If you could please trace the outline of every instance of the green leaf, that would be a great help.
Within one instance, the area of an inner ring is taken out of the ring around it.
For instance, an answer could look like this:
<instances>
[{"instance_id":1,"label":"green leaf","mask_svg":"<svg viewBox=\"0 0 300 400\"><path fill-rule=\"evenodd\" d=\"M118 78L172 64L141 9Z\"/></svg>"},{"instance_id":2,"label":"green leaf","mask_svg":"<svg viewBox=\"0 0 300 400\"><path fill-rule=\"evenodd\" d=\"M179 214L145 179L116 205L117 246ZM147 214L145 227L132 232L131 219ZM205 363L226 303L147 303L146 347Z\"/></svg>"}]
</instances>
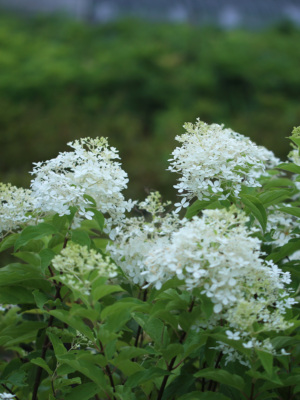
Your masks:
<instances>
[{"instance_id":1,"label":"green leaf","mask_svg":"<svg viewBox=\"0 0 300 400\"><path fill-rule=\"evenodd\" d=\"M66 395L64 399L67 400L88 400L96 394L98 393L99 389L98 385L92 382L88 383L85 383L80 385L74 388L72 388L71 392L67 395Z\"/></svg>"},{"instance_id":2,"label":"green leaf","mask_svg":"<svg viewBox=\"0 0 300 400\"><path fill-rule=\"evenodd\" d=\"M264 189L268 189L276 187L286 187L290 186L295 187L295 183L291 180L287 178L273 178L275 179L270 179L263 185Z\"/></svg>"},{"instance_id":3,"label":"green leaf","mask_svg":"<svg viewBox=\"0 0 300 400\"><path fill-rule=\"evenodd\" d=\"M255 349L255 351L261 362L265 370L269 376L272 376L273 372L273 355L267 352L257 349Z\"/></svg>"},{"instance_id":4,"label":"green leaf","mask_svg":"<svg viewBox=\"0 0 300 400\"><path fill-rule=\"evenodd\" d=\"M20 286L9 286L5 287L1 287L0 294L0 303L5 304L30 304L34 303L34 298L32 294L32 290L30 290ZM0 276L1 278L1 273Z\"/></svg>"},{"instance_id":5,"label":"green leaf","mask_svg":"<svg viewBox=\"0 0 300 400\"><path fill-rule=\"evenodd\" d=\"M49 236L57 232L55 228L51 225L46 223L41 223L35 226L29 226L25 228L17 239L15 243L15 251L16 251L21 247L25 245L30 241L34 239L35 240L40 239L46 236Z\"/></svg>"},{"instance_id":6,"label":"green leaf","mask_svg":"<svg viewBox=\"0 0 300 400\"><path fill-rule=\"evenodd\" d=\"M94 238L93 241L96 248L103 252L107 251L106 250L106 246L107 248L108 243L110 243L110 241L109 239L99 238Z\"/></svg>"},{"instance_id":7,"label":"green leaf","mask_svg":"<svg viewBox=\"0 0 300 400\"><path fill-rule=\"evenodd\" d=\"M45 328L48 325L44 322L33 322L24 322L20 324L16 327L15 325L10 325L1 331L1 336L10 338L6 340L5 347L9 347L17 345L21 343L28 343L36 339L36 335L38 330Z\"/></svg>"},{"instance_id":8,"label":"green leaf","mask_svg":"<svg viewBox=\"0 0 300 400\"><path fill-rule=\"evenodd\" d=\"M13 253L14 256L26 262L27 263L37 267L40 267L41 265L41 259L39 255L33 252L23 251L25 252L19 252Z\"/></svg>"},{"instance_id":9,"label":"green leaf","mask_svg":"<svg viewBox=\"0 0 300 400\"><path fill-rule=\"evenodd\" d=\"M184 350L184 348L182 344L171 343L173 344L169 344L166 349L162 349L161 352L163 356L164 360L169 361L174 357L180 356L183 354Z\"/></svg>"},{"instance_id":10,"label":"green leaf","mask_svg":"<svg viewBox=\"0 0 300 400\"><path fill-rule=\"evenodd\" d=\"M104 297L112 293L119 292L123 292L125 291L121 286L117 285L100 285L102 286L97 286L92 292L93 301L95 302Z\"/></svg>"},{"instance_id":11,"label":"green leaf","mask_svg":"<svg viewBox=\"0 0 300 400\"><path fill-rule=\"evenodd\" d=\"M220 393L212 392L205 392L193 391L195 392L191 392L180 397L178 400L224 400L231 400L230 398Z\"/></svg>"},{"instance_id":12,"label":"green leaf","mask_svg":"<svg viewBox=\"0 0 300 400\"><path fill-rule=\"evenodd\" d=\"M275 249L275 251L268 256L267 255L266 260L273 260L275 264L276 263L282 259L300 249L300 241L299 239L297 240L292 239L291 241L279 248L279 250Z\"/></svg>"},{"instance_id":13,"label":"green leaf","mask_svg":"<svg viewBox=\"0 0 300 400\"><path fill-rule=\"evenodd\" d=\"M91 242L91 240L87 232L86 232L82 230L73 230L71 234L71 238L73 242L81 245L82 246L86 246L89 248L90 248Z\"/></svg>"},{"instance_id":14,"label":"green leaf","mask_svg":"<svg viewBox=\"0 0 300 400\"><path fill-rule=\"evenodd\" d=\"M77 355L73 353L73 354L68 353L58 357L58 361L61 363L64 363L72 367L76 371L78 371L87 377L95 383L102 389L107 390L108 388L106 384L104 373L103 373L101 368L100 368L95 364L89 361L85 360L81 358L77 359Z\"/></svg>"},{"instance_id":15,"label":"green leaf","mask_svg":"<svg viewBox=\"0 0 300 400\"><path fill-rule=\"evenodd\" d=\"M87 210L90 211L92 211L94 213L93 220L95 220L96 221L98 226L101 232L102 231L103 231L105 220L105 219L102 213L96 209L92 208L91 208Z\"/></svg>"},{"instance_id":16,"label":"green leaf","mask_svg":"<svg viewBox=\"0 0 300 400\"><path fill-rule=\"evenodd\" d=\"M3 383L7 384L11 384L18 387L18 388L25 387L29 384L26 381L27 375L25 371L20 369L19 369L15 371L14 371L6 377L5 381Z\"/></svg>"},{"instance_id":17,"label":"green leaf","mask_svg":"<svg viewBox=\"0 0 300 400\"><path fill-rule=\"evenodd\" d=\"M45 279L40 270L40 269L31 265L16 263L12 263L0 269L0 286L5 286L12 285L23 282L27 280L40 279Z\"/></svg>"},{"instance_id":18,"label":"green leaf","mask_svg":"<svg viewBox=\"0 0 300 400\"><path fill-rule=\"evenodd\" d=\"M248 209L253 214L260 224L264 232L266 228L267 218L267 217L265 209L263 205L259 199L253 196L249 195L244 195L240 197L242 201Z\"/></svg>"},{"instance_id":19,"label":"green leaf","mask_svg":"<svg viewBox=\"0 0 300 400\"><path fill-rule=\"evenodd\" d=\"M66 224L68 221L68 220L67 216L60 216L57 214L55 214L52 219L52 223L55 228L57 232L61 232L62 231L66 228Z\"/></svg>"},{"instance_id":20,"label":"green leaf","mask_svg":"<svg viewBox=\"0 0 300 400\"><path fill-rule=\"evenodd\" d=\"M43 310L43 307L44 305L49 299L44 293L38 290L34 290L33 293L36 304L37 305L39 309Z\"/></svg>"},{"instance_id":21,"label":"green leaf","mask_svg":"<svg viewBox=\"0 0 300 400\"><path fill-rule=\"evenodd\" d=\"M266 192L259 194L258 198L261 202L266 208L272 205L274 205L282 202L287 199L292 195L293 191L284 189L281 189L277 190L267 190Z\"/></svg>"},{"instance_id":22,"label":"green leaf","mask_svg":"<svg viewBox=\"0 0 300 400\"><path fill-rule=\"evenodd\" d=\"M51 328L47 329L47 334L53 346L54 352L57 358L67 353L67 350L60 339L57 335L51 332Z\"/></svg>"},{"instance_id":23,"label":"green leaf","mask_svg":"<svg viewBox=\"0 0 300 400\"><path fill-rule=\"evenodd\" d=\"M206 201L202 200L203 201L197 200L192 204L192 205L188 207L185 216L185 218L190 219L194 216L198 214L201 210L205 209L210 204L216 200L215 197L214 199Z\"/></svg>"},{"instance_id":24,"label":"green leaf","mask_svg":"<svg viewBox=\"0 0 300 400\"><path fill-rule=\"evenodd\" d=\"M195 374L194 375L195 377L199 377L204 378L218 382L222 384L228 385L233 387L239 390L243 390L243 388L245 384L244 380L238 375L232 374L227 371L224 369L207 368L201 370Z\"/></svg>"},{"instance_id":25,"label":"green leaf","mask_svg":"<svg viewBox=\"0 0 300 400\"><path fill-rule=\"evenodd\" d=\"M291 172L298 174L300 174L300 166L298 166L293 163L281 163L283 164L279 164L276 168Z\"/></svg>"},{"instance_id":26,"label":"green leaf","mask_svg":"<svg viewBox=\"0 0 300 400\"><path fill-rule=\"evenodd\" d=\"M41 250L41 252L39 254L41 261L41 266L44 271L50 264L52 259L55 257L56 253L52 250L48 248Z\"/></svg>"},{"instance_id":27,"label":"green leaf","mask_svg":"<svg viewBox=\"0 0 300 400\"><path fill-rule=\"evenodd\" d=\"M19 234L11 234L2 240L0 244L0 252L2 252L14 246L15 243L19 236Z\"/></svg>"},{"instance_id":28,"label":"green leaf","mask_svg":"<svg viewBox=\"0 0 300 400\"><path fill-rule=\"evenodd\" d=\"M165 376L166 375L170 375L170 371L164 370L160 368L153 367L143 371L140 371L130 376L125 384L126 387L130 387L132 388L136 387L141 384L150 380L152 380L156 378Z\"/></svg>"},{"instance_id":29,"label":"green leaf","mask_svg":"<svg viewBox=\"0 0 300 400\"><path fill-rule=\"evenodd\" d=\"M93 341L94 340L94 336L92 331L83 321L80 317L73 316L69 311L64 310L60 309L61 310L53 310L49 311L49 314L60 320L70 326L84 335Z\"/></svg>"},{"instance_id":30,"label":"green leaf","mask_svg":"<svg viewBox=\"0 0 300 400\"><path fill-rule=\"evenodd\" d=\"M83 197L85 199L90 203L89 205L93 207L96 207L97 206L96 202L93 197L89 196L91 195L84 194Z\"/></svg>"},{"instance_id":31,"label":"green leaf","mask_svg":"<svg viewBox=\"0 0 300 400\"><path fill-rule=\"evenodd\" d=\"M52 376L53 372L49 367L45 361L46 360L44 360L40 357L33 359L30 360L31 364L32 363L38 366L39 366L45 370L46 370L49 375Z\"/></svg>"},{"instance_id":32,"label":"green leaf","mask_svg":"<svg viewBox=\"0 0 300 400\"><path fill-rule=\"evenodd\" d=\"M298 207L280 207L279 210L289 214L300 218L300 208Z\"/></svg>"}]
</instances>

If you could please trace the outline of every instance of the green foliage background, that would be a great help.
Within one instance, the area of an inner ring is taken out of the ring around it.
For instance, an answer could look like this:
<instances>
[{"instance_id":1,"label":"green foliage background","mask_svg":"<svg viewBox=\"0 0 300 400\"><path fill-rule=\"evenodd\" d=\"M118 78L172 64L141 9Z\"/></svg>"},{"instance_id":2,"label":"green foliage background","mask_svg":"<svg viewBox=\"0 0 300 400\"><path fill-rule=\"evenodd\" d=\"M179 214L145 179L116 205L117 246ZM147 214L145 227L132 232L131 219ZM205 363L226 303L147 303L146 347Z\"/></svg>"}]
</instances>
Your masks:
<instances>
[{"instance_id":1,"label":"green foliage background","mask_svg":"<svg viewBox=\"0 0 300 400\"><path fill-rule=\"evenodd\" d=\"M66 142L85 136L108 136L110 143L119 149L124 169L128 172L130 180L128 196L143 198L145 189L157 189L172 198L168 191L175 178L165 171L170 153L176 145L174 137L184 131L180 128L185 121L193 121L198 117L209 123L222 123L264 145L284 159L289 149L289 143L285 138L300 120L299 92L300 88L300 31L292 27L284 26L256 32L238 30L230 31L184 25L154 24L138 21L121 21L102 25L90 26L60 18L38 18L25 20L5 15L0 18L0 137L1 155L0 162L1 180L28 187L30 180L29 170L33 161L46 160L67 149Z\"/></svg>"}]
</instances>

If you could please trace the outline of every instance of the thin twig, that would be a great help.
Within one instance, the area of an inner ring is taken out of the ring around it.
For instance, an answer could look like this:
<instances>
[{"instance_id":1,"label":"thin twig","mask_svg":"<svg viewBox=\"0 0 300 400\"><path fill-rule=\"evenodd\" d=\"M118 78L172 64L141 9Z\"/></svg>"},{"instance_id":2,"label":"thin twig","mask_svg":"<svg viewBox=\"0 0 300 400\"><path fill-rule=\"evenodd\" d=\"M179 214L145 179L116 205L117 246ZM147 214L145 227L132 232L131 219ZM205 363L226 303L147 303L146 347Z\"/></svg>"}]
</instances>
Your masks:
<instances>
[{"instance_id":1,"label":"thin twig","mask_svg":"<svg viewBox=\"0 0 300 400\"><path fill-rule=\"evenodd\" d=\"M21 400L18 398L19 397L15 395L12 390L8 388L5 384L1 383L1 384L5 389L6 390L11 394L14 395L14 399L17 400Z\"/></svg>"}]
</instances>

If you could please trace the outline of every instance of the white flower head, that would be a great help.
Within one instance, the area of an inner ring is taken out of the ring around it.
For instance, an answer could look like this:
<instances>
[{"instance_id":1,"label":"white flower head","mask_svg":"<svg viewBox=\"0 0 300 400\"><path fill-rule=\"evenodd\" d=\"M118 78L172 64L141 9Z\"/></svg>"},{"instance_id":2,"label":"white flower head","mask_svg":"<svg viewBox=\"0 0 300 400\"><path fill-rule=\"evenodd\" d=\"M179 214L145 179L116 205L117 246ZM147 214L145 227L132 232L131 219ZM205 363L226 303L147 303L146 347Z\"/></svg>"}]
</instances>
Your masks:
<instances>
[{"instance_id":1,"label":"white flower head","mask_svg":"<svg viewBox=\"0 0 300 400\"><path fill-rule=\"evenodd\" d=\"M112 258L122 269L127 276L131 280L136 284L143 285L147 282L148 276L146 276L148 269L145 263L145 259L157 243L166 242L174 230L184 222L179 220L179 216L174 212L170 213L166 213L166 208L170 203L162 203L159 192L152 192L144 201L139 203L140 210L144 210L152 215L129 218L125 219L122 225L116 229L114 233L115 239L114 243L108 246L108 249ZM172 273L168 272L168 278ZM167 279L167 276L162 279ZM157 282L156 286L160 285Z\"/></svg>"},{"instance_id":2,"label":"white flower head","mask_svg":"<svg viewBox=\"0 0 300 400\"><path fill-rule=\"evenodd\" d=\"M31 195L31 191L28 189L18 188L9 184L0 183L0 235L8 232L18 230L22 226L31 222L32 218L31 212L32 212L34 208Z\"/></svg>"},{"instance_id":3,"label":"white flower head","mask_svg":"<svg viewBox=\"0 0 300 400\"><path fill-rule=\"evenodd\" d=\"M212 195L216 195L226 198L229 194L233 194L238 197L243 185L253 187L261 186L257 179L265 173L266 167L272 167L279 162L271 151L255 144L249 139L238 133L217 124L208 125L198 119L196 124L186 123L184 126L186 133L175 138L183 144L173 151L169 171L181 174L178 185L173 186L183 195L190 199L196 196L199 199L206 199Z\"/></svg>"},{"instance_id":4,"label":"white flower head","mask_svg":"<svg viewBox=\"0 0 300 400\"><path fill-rule=\"evenodd\" d=\"M108 213L111 218L107 220L109 224L118 223L124 216L126 210L130 211L133 205L131 201L127 202L121 192L127 187L128 180L127 175L122 169L119 162L115 161L120 158L116 149L108 146L107 138L84 138L67 144L74 149L72 152L65 152L61 153L55 158L43 163L36 163L31 173L35 176L31 183L35 208L46 214L51 214L68 215L70 206L78 207L77 224L84 218L91 219L92 213L86 209L92 206L86 195L92 197L96 203L96 208L104 214Z\"/></svg>"}]
</instances>

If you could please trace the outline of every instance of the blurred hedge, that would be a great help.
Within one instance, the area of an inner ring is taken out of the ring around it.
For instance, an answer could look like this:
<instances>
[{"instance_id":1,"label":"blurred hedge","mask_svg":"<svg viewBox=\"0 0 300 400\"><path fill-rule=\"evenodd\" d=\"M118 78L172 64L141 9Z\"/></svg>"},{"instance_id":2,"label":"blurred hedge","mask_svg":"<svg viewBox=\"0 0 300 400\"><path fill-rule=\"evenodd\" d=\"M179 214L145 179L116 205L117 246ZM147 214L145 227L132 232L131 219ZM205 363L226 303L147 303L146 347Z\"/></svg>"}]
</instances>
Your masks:
<instances>
[{"instance_id":1,"label":"blurred hedge","mask_svg":"<svg viewBox=\"0 0 300 400\"><path fill-rule=\"evenodd\" d=\"M29 171L33 161L46 160L67 149L66 142L82 136L108 136L111 144L120 150L124 169L130 174L129 196L144 198L144 189L160 189L165 195L176 178L166 171L169 155L175 146L174 136L182 132L184 121L193 121L199 116L207 122L223 123L271 149L283 159L290 148L287 139L293 126L300 123L299 95L300 91L300 31L291 27L274 28L264 32L228 31L183 25L153 24L140 21L124 21L95 26L89 26L60 18L38 18L27 20L6 16L0 17L0 134L1 155L0 162L1 180L27 186L30 180Z\"/></svg>"}]
</instances>

